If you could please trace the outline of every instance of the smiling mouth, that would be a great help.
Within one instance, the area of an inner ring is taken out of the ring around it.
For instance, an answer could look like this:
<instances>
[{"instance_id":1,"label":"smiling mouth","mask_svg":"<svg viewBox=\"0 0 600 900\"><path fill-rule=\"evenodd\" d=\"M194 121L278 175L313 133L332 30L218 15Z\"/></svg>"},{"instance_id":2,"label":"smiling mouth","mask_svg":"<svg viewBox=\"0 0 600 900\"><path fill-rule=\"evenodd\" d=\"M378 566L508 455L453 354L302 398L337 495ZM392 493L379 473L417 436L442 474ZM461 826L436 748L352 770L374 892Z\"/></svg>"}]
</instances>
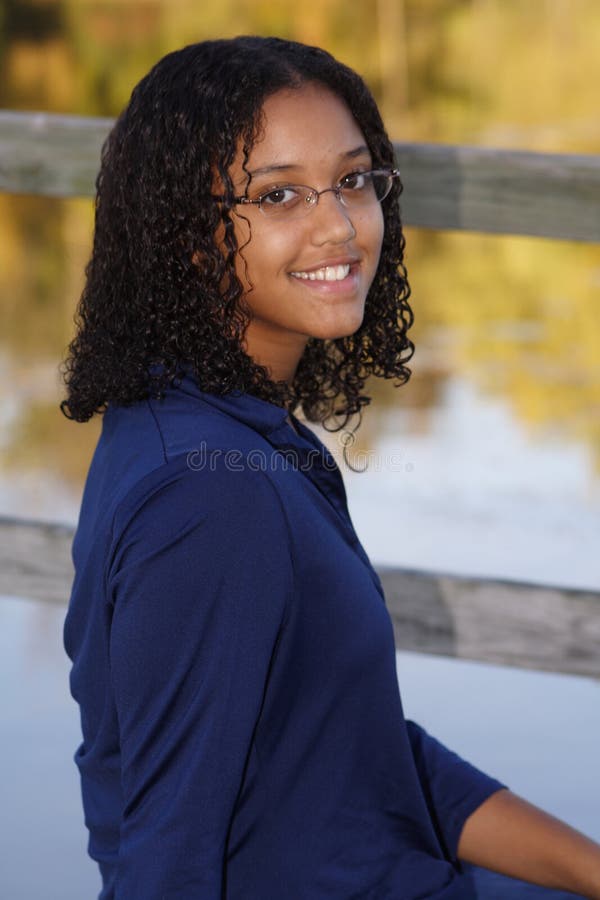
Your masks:
<instances>
[{"instance_id":1,"label":"smiling mouth","mask_svg":"<svg viewBox=\"0 0 600 900\"><path fill-rule=\"evenodd\" d=\"M351 268L350 264L341 264L343 265L328 266L307 272L303 271L292 272L290 273L293 277L304 280L331 282L341 281L348 277Z\"/></svg>"}]
</instances>

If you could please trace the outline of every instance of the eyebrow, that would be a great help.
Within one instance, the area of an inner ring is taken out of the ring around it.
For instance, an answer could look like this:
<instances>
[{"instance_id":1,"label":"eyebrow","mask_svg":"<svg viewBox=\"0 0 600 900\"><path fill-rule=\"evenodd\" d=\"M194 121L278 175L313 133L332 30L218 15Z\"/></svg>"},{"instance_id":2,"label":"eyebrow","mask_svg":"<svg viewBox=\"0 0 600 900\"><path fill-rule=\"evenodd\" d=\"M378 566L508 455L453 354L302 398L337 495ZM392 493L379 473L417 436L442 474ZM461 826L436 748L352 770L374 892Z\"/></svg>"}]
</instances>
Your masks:
<instances>
[{"instance_id":1,"label":"eyebrow","mask_svg":"<svg viewBox=\"0 0 600 900\"><path fill-rule=\"evenodd\" d=\"M289 163L287 164L269 165L252 170L248 170L252 178L257 176L279 171L283 171L298 168L299 164L295 163ZM370 154L369 148L364 144L340 155L340 161L353 159L359 157L364 154Z\"/></svg>"}]
</instances>

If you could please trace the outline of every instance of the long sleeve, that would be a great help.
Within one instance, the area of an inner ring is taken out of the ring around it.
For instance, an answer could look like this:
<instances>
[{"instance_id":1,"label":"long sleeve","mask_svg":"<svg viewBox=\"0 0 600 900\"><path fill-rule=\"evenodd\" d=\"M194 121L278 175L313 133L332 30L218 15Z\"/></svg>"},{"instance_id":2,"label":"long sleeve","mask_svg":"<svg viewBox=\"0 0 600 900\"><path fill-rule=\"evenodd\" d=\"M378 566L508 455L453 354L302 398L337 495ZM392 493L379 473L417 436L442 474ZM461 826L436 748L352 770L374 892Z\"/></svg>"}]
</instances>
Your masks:
<instances>
[{"instance_id":1,"label":"long sleeve","mask_svg":"<svg viewBox=\"0 0 600 900\"><path fill-rule=\"evenodd\" d=\"M258 472L215 471L197 472L172 464L134 511L122 516L109 575L109 588L114 610L110 635L110 665L121 743L121 774L124 802L115 897L119 900L219 899L224 896L225 856L228 831L247 767L256 762L252 757L253 735L260 716L269 671L293 586L287 526L278 496L266 477Z\"/></svg>"},{"instance_id":2,"label":"long sleeve","mask_svg":"<svg viewBox=\"0 0 600 900\"><path fill-rule=\"evenodd\" d=\"M420 780L439 839L450 858L456 859L458 842L467 817L492 794L506 786L484 773L447 748L414 722L407 720L407 726L412 749Z\"/></svg>"}]
</instances>

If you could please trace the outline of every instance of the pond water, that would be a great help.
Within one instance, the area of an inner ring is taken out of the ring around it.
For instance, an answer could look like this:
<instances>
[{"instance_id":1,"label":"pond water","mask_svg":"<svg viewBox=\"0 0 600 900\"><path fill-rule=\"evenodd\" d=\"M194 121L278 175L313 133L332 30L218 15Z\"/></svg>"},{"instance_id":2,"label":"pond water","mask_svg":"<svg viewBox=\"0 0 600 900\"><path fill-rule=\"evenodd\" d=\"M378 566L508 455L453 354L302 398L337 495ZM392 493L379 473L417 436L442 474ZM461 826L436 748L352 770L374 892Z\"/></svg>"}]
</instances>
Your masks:
<instances>
[{"instance_id":1,"label":"pond water","mask_svg":"<svg viewBox=\"0 0 600 900\"><path fill-rule=\"evenodd\" d=\"M356 468L369 467L358 474L344 467L338 440L320 432L343 467L350 509L360 538L374 562L440 572L505 578L597 590L600 586L600 556L597 551L600 534L600 482L595 471L591 451L583 444L567 438L532 436L515 417L507 400L485 396L468 378L447 377L438 403L427 411L427 424L416 428L412 411L399 408L374 409L376 435L369 450L352 449L347 455Z\"/></svg>"},{"instance_id":2,"label":"pond water","mask_svg":"<svg viewBox=\"0 0 600 900\"><path fill-rule=\"evenodd\" d=\"M2 816L0 822L0 896L9 900L88 900L95 896L100 882L94 864L86 857L86 832L83 824L77 772L71 757L80 740L77 709L68 692L68 661L62 650L61 631L65 608L23 599L0 597L0 703L4 713L0 722ZM588 679L529 672L405 653L397 654L397 667L406 713L474 763L500 778L516 791L600 840L600 757L599 682Z\"/></svg>"}]
</instances>

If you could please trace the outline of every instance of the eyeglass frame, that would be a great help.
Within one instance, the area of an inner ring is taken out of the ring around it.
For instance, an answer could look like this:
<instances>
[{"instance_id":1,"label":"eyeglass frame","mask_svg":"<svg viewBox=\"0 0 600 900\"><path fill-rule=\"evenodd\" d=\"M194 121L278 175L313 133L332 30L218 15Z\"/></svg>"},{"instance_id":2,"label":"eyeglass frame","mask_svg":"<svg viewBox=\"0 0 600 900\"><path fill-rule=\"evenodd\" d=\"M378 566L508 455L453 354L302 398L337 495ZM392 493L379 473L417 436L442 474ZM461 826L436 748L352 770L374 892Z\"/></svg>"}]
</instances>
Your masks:
<instances>
[{"instance_id":1,"label":"eyeglass frame","mask_svg":"<svg viewBox=\"0 0 600 900\"><path fill-rule=\"evenodd\" d=\"M285 183L271 188L252 200L245 196L233 197L233 205L256 205L265 217L269 219L269 214L264 212L262 205L264 198L275 191L287 188L300 187L308 189L310 193L306 198L306 208L309 212L317 206L321 195L332 191L341 205L348 210L352 208L342 196L342 186L341 181L336 185L319 191L311 186L302 184ZM373 169L362 172L353 172L348 174L366 175L370 176L377 175L385 175L389 180L389 186L386 192L381 198L377 198L377 202L381 203L389 194L392 188L394 179L400 177L399 169ZM212 197L216 200L225 201L226 197ZM308 200L312 196L315 200Z\"/></svg>"}]
</instances>

